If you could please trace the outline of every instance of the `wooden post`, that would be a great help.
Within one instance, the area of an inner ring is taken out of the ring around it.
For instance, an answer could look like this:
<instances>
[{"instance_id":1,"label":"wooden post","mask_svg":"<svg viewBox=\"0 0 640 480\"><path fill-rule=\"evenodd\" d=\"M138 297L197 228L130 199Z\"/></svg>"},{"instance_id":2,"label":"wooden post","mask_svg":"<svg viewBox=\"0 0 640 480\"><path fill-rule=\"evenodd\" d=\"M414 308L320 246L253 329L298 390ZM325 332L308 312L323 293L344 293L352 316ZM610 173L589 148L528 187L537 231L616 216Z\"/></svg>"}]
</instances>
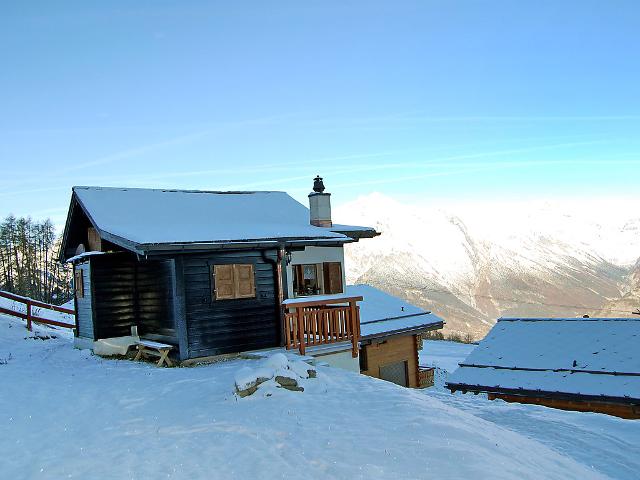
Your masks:
<instances>
[{"instance_id":1,"label":"wooden post","mask_svg":"<svg viewBox=\"0 0 640 480\"><path fill-rule=\"evenodd\" d=\"M305 355L305 349L304 326L304 309L300 307L296 308L297 316L298 329L299 341L299 351L301 355Z\"/></svg>"},{"instance_id":2,"label":"wooden post","mask_svg":"<svg viewBox=\"0 0 640 480\"><path fill-rule=\"evenodd\" d=\"M27 329L32 332L32 322L31 317L32 311L31 313L32 307L31 309L32 306L30 301L26 301L26 309L27 319L26 317L27 325Z\"/></svg>"},{"instance_id":3,"label":"wooden post","mask_svg":"<svg viewBox=\"0 0 640 480\"><path fill-rule=\"evenodd\" d=\"M358 308L354 299L349 302L350 308L350 316L352 343L352 357L354 358L358 357L359 326L358 315Z\"/></svg>"}]
</instances>

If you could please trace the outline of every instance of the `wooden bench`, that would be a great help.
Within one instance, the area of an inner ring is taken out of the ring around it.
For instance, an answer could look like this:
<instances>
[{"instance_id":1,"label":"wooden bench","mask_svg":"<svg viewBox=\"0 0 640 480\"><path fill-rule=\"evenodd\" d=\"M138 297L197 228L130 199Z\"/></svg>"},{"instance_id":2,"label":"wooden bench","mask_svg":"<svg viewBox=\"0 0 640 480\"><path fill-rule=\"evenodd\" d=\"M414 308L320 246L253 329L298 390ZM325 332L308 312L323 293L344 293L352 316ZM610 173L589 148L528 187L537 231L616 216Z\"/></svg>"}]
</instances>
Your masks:
<instances>
[{"instance_id":1,"label":"wooden bench","mask_svg":"<svg viewBox=\"0 0 640 480\"><path fill-rule=\"evenodd\" d=\"M141 339L135 342L137 349L137 353L134 360L138 361L143 358L147 358L151 356L160 358L159 359L156 366L161 366L165 364L169 367L174 366L168 356L169 352L174 348L173 345L170 345L149 340Z\"/></svg>"}]
</instances>

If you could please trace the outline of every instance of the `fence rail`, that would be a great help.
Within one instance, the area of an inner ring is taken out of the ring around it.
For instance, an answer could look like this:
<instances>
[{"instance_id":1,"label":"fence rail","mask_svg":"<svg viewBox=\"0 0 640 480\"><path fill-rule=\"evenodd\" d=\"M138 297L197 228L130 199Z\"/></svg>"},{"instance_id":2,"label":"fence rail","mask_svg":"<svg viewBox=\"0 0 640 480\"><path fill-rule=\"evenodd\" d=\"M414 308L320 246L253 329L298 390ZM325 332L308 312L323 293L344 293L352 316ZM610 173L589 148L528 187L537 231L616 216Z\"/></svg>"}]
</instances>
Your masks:
<instances>
[{"instance_id":1,"label":"fence rail","mask_svg":"<svg viewBox=\"0 0 640 480\"><path fill-rule=\"evenodd\" d=\"M25 297L19 296L8 292L0 291L0 297L8 299L25 305L25 312L20 312L0 306L0 313L14 316L26 320L28 330L32 331L32 322L40 323L65 328L75 328L75 323L73 324L41 317L33 313L33 308L39 308L67 314L75 316L75 310L70 309L42 302Z\"/></svg>"}]
</instances>

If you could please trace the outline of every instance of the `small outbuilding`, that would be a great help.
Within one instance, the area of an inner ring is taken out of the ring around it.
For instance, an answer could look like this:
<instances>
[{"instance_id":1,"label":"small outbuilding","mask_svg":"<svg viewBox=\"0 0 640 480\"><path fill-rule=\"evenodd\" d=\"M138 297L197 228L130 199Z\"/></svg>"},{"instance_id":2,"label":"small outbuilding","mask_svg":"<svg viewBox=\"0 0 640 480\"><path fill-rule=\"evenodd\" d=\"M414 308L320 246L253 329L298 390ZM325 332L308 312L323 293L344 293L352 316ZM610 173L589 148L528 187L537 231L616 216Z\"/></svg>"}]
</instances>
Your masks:
<instances>
[{"instance_id":1,"label":"small outbuilding","mask_svg":"<svg viewBox=\"0 0 640 480\"><path fill-rule=\"evenodd\" d=\"M432 313L368 285L352 285L347 287L347 292L350 296L363 297L360 306L361 332L360 341L360 370L363 374L392 382L405 387L422 388L434 385L434 371L432 367L420 366L419 353L423 345L422 335L429 331L443 328L444 321Z\"/></svg>"},{"instance_id":2,"label":"small outbuilding","mask_svg":"<svg viewBox=\"0 0 640 480\"><path fill-rule=\"evenodd\" d=\"M502 318L451 376L445 386L452 391L487 393L490 400L498 398L511 402L537 404L561 409L604 413L624 418L640 418L640 319L632 318Z\"/></svg>"}]
</instances>

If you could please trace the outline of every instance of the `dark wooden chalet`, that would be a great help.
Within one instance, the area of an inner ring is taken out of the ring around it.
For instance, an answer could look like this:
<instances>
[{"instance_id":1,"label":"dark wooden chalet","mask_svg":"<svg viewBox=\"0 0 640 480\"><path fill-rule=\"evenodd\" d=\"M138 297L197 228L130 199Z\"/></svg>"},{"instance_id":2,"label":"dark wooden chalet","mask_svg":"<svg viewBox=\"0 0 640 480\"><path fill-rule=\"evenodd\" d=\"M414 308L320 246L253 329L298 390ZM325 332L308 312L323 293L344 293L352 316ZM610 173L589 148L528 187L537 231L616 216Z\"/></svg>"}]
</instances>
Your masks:
<instances>
[{"instance_id":1,"label":"dark wooden chalet","mask_svg":"<svg viewBox=\"0 0 640 480\"><path fill-rule=\"evenodd\" d=\"M121 188L73 187L60 260L73 262L76 293L77 343L91 348L96 341L137 336L175 346L174 356L181 360L280 346L293 346L292 335L297 336L295 346L317 342L358 341L357 311L351 319L350 312L326 315L326 325L316 318L313 333L308 305L298 316L295 306L282 307L292 281L286 274L292 254L313 247L322 252L340 249L346 243L377 235L371 228L332 225L325 212L328 201L321 179L316 179L316 189L310 195L311 211L284 192L218 192ZM333 303L354 304L358 299L343 297ZM293 316L295 325L285 328L284 315ZM318 287L314 293L327 293Z\"/></svg>"}]
</instances>

